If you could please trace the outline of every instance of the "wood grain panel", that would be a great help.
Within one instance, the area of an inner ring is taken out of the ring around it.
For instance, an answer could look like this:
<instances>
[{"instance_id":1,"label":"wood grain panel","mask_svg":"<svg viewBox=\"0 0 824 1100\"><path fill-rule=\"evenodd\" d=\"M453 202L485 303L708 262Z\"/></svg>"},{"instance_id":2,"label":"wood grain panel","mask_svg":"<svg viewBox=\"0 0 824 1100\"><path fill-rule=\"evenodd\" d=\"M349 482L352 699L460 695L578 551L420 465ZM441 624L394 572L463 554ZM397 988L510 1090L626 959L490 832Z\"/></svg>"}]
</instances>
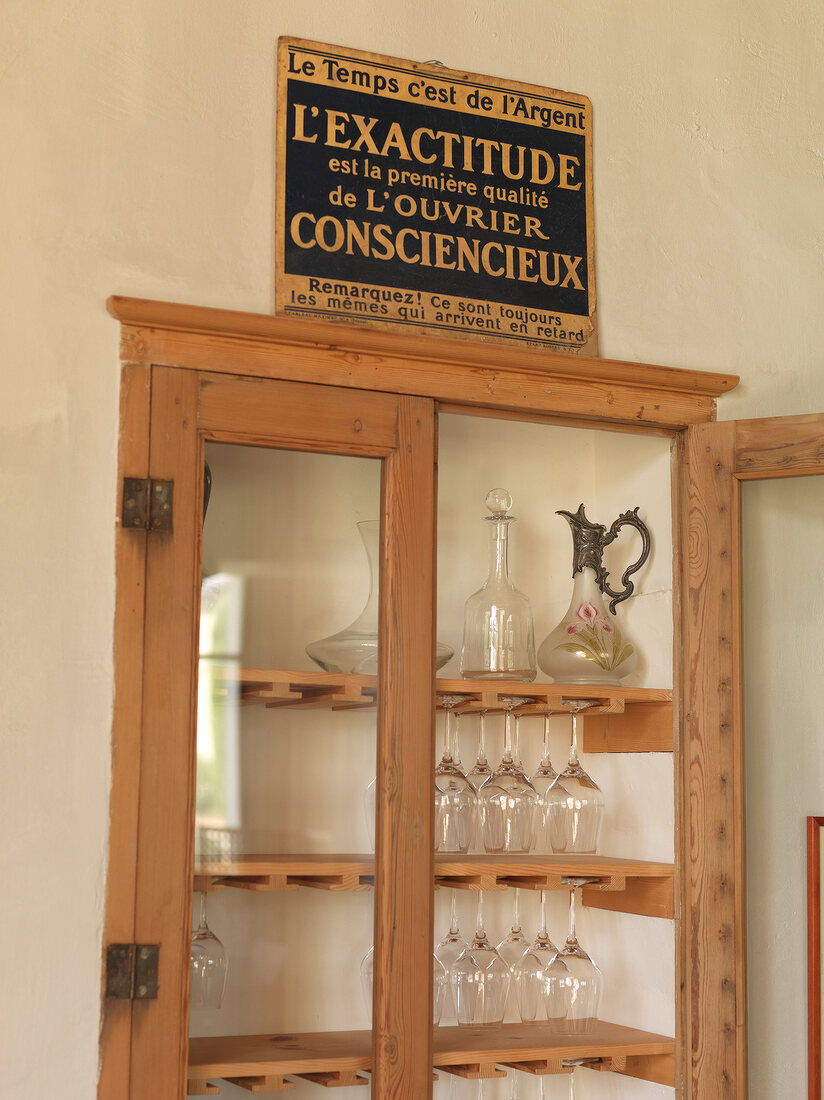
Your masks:
<instances>
[{"instance_id":1,"label":"wood grain panel","mask_svg":"<svg viewBox=\"0 0 824 1100\"><path fill-rule=\"evenodd\" d=\"M736 439L735 472L738 478L745 479L785 477L824 474L824 413L798 416L736 421Z\"/></svg>"},{"instance_id":2,"label":"wood grain panel","mask_svg":"<svg viewBox=\"0 0 824 1100\"><path fill-rule=\"evenodd\" d=\"M373 1093L388 1100L424 1100L432 1095L432 968L434 808L431 785L435 762L434 698L435 578L435 419L432 401L409 398L399 400L398 450L383 461L382 536L378 719L373 1030Z\"/></svg>"},{"instance_id":3,"label":"wood grain panel","mask_svg":"<svg viewBox=\"0 0 824 1100\"><path fill-rule=\"evenodd\" d=\"M686 454L688 471L684 530L687 540L685 600L686 655L688 666L685 725L688 864L685 880L686 959L685 988L689 1012L690 1100L725 1100L746 1095L745 1014L746 1010L742 811L743 807L742 720L737 678L740 647L739 538L739 490L733 476L735 424L699 425L687 432Z\"/></svg>"},{"instance_id":4,"label":"wood grain panel","mask_svg":"<svg viewBox=\"0 0 824 1100\"><path fill-rule=\"evenodd\" d=\"M395 397L380 393L367 393L331 386L310 386L297 382L240 378L230 375L206 374L201 376L199 427L206 437L253 445L280 446L298 450L313 451L318 449L318 441L322 439L324 451L352 455L383 456L397 446L397 402ZM289 416L282 415L285 408L289 408Z\"/></svg>"},{"instance_id":5,"label":"wood grain panel","mask_svg":"<svg viewBox=\"0 0 824 1100\"><path fill-rule=\"evenodd\" d=\"M107 876L103 969L105 973L105 948L112 943L134 942L135 888L143 679L143 635L146 553L146 532L124 531L117 520L115 543L116 590L114 633L115 691L112 733L112 765L110 802L109 871ZM137 364L124 364L121 375L117 516L120 509L119 489L125 476L148 477L149 447L150 368ZM128 1001L104 999L101 1034L101 1072L98 1084L98 1100L118 1100L127 1094L130 1068L132 1005Z\"/></svg>"},{"instance_id":6,"label":"wood grain panel","mask_svg":"<svg viewBox=\"0 0 824 1100\"><path fill-rule=\"evenodd\" d=\"M687 949L686 888L688 861L686 857L689 811L684 721L686 684L689 678L689 665L684 594L687 586L685 540L687 475L684 434L674 437L671 447L671 501L673 556L673 715L674 889L675 988L676 992L674 1069L677 1099L684 1100L688 1096L690 1020L686 988L688 968Z\"/></svg>"},{"instance_id":7,"label":"wood grain panel","mask_svg":"<svg viewBox=\"0 0 824 1100\"><path fill-rule=\"evenodd\" d=\"M487 1025L480 1027L440 1027L435 1029L432 1056L427 1072L431 1089L431 1066L438 1068L482 1062L492 1064L583 1057L608 1057L619 1055L628 1058L671 1058L674 1044L672 1038L596 1019L590 1031L573 1035L566 1027L541 1023ZM369 1070L371 1060L369 1031L350 1031L283 1035L244 1035L195 1038L191 1040L189 1074L192 1079L223 1078L232 1075L321 1072L325 1069ZM373 1083L373 1096L386 1097ZM651 1067L648 1063L638 1067L647 1073Z\"/></svg>"},{"instance_id":8,"label":"wood grain panel","mask_svg":"<svg viewBox=\"0 0 824 1100\"><path fill-rule=\"evenodd\" d=\"M715 418L715 398L688 390L658 389L576 374L571 376L516 369L504 358L493 366L479 365L477 361L453 362L421 358L421 347L415 358L406 358L390 347L381 355L302 343L268 343L163 329L125 330L124 354L144 354L154 361L202 371L239 374L268 379L291 378L303 382L430 397L441 401L505 411L533 410L545 414L586 419L591 423L633 423L637 430L678 428Z\"/></svg>"},{"instance_id":9,"label":"wood grain panel","mask_svg":"<svg viewBox=\"0 0 824 1100\"><path fill-rule=\"evenodd\" d=\"M822 1051L821 1028L822 1022L821 999L822 992L821 971L821 891L820 838L824 817L818 816L807 816L807 1019L808 1100L821 1100L822 1072Z\"/></svg>"},{"instance_id":10,"label":"wood grain panel","mask_svg":"<svg viewBox=\"0 0 824 1100\"><path fill-rule=\"evenodd\" d=\"M673 751L673 705L671 701L630 705L623 713L585 716L583 752L660 752Z\"/></svg>"},{"instance_id":11,"label":"wood grain panel","mask_svg":"<svg viewBox=\"0 0 824 1100\"><path fill-rule=\"evenodd\" d=\"M197 376L164 368L153 368L152 384L150 476L175 481L174 532L154 535L148 540L144 663L143 744L140 765L140 824L138 836L136 942L160 944L158 1000L136 1003L133 1012L131 1100L177 1100L184 1095L188 1021L188 970L193 862L193 810L195 754L195 701L203 458L197 435Z\"/></svg>"},{"instance_id":12,"label":"wood grain panel","mask_svg":"<svg viewBox=\"0 0 824 1100\"><path fill-rule=\"evenodd\" d=\"M411 360L438 361L443 364L474 364L496 368L509 363L518 369L583 378L594 378L640 386L717 396L733 388L739 379L733 375L627 362L602 358L583 358L573 354L540 349L478 345L428 334L407 335L374 331L357 326L296 319L116 296L111 296L107 304L110 313L126 325L205 334L227 334L237 338L269 342L309 344L316 349L339 349L352 355L399 356ZM137 347L138 356L147 354L147 349Z\"/></svg>"}]
</instances>

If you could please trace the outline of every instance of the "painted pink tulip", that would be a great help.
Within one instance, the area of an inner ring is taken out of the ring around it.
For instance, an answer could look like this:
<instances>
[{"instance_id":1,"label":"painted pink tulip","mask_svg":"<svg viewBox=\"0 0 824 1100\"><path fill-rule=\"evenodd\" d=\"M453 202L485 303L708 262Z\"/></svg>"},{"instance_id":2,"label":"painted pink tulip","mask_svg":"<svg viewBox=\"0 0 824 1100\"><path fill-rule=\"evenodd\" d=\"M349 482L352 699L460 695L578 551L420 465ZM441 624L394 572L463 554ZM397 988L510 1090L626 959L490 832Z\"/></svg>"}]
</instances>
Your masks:
<instances>
[{"instance_id":1,"label":"painted pink tulip","mask_svg":"<svg viewBox=\"0 0 824 1100\"><path fill-rule=\"evenodd\" d=\"M610 623L600 618L597 622L597 626L605 633L610 634L614 632L614 628Z\"/></svg>"},{"instance_id":2,"label":"painted pink tulip","mask_svg":"<svg viewBox=\"0 0 824 1100\"><path fill-rule=\"evenodd\" d=\"M599 617L599 611L591 602L587 601L579 606L576 613L579 619L589 624L594 623Z\"/></svg>"},{"instance_id":3,"label":"painted pink tulip","mask_svg":"<svg viewBox=\"0 0 824 1100\"><path fill-rule=\"evenodd\" d=\"M584 624L581 622L571 622L566 628L566 633L570 635L576 634L584 628Z\"/></svg>"}]
</instances>

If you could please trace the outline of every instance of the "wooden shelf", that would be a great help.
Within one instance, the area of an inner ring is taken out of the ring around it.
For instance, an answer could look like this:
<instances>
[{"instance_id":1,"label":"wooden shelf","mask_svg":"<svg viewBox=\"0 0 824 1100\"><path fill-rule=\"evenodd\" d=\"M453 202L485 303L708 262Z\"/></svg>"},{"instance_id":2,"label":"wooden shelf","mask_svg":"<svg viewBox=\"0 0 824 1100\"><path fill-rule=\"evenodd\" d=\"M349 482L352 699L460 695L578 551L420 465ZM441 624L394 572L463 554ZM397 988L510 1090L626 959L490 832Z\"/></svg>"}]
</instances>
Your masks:
<instances>
[{"instance_id":1,"label":"wooden shelf","mask_svg":"<svg viewBox=\"0 0 824 1100\"><path fill-rule=\"evenodd\" d=\"M435 695L458 694L469 696L467 702L455 708L458 713L503 713L502 697L513 696L526 700L515 711L523 716L570 711L572 699L593 701L596 705L586 711L583 748L585 752L632 752L673 751L673 710L671 689L657 689L453 679L437 679ZM215 676L216 690L227 703L234 701L243 707L254 706L270 708L351 710L374 707L377 693L377 677L356 674L337 674L313 671L244 669L227 668Z\"/></svg>"},{"instance_id":2,"label":"wooden shelf","mask_svg":"<svg viewBox=\"0 0 824 1100\"><path fill-rule=\"evenodd\" d=\"M437 853L433 859L436 885L469 890L501 890L512 887L536 890L568 889L562 881L566 876L599 878L599 882L583 889L583 902L591 907L672 919L674 913L673 890L673 866L669 864L604 856L537 855L493 857L484 854L463 856ZM265 854L198 862L195 868L194 890L211 891L232 888L256 891L288 891L302 887L335 891L367 890L374 883L375 861L372 855Z\"/></svg>"},{"instance_id":3,"label":"wooden shelf","mask_svg":"<svg viewBox=\"0 0 824 1100\"><path fill-rule=\"evenodd\" d=\"M469 1078L504 1076L503 1066L539 1075L568 1072L563 1059L590 1058L602 1060L596 1068L673 1086L675 1042L672 1038L596 1020L586 1033L572 1033L567 1026L540 1023L461 1028L453 1026L434 1029L434 1068ZM189 1095L202 1095L217 1089L213 1081L228 1081L253 1091L280 1091L294 1087L287 1075L331 1086L358 1084L358 1076L372 1070L372 1035L370 1030L306 1034L234 1036L190 1038L189 1046Z\"/></svg>"}]
</instances>

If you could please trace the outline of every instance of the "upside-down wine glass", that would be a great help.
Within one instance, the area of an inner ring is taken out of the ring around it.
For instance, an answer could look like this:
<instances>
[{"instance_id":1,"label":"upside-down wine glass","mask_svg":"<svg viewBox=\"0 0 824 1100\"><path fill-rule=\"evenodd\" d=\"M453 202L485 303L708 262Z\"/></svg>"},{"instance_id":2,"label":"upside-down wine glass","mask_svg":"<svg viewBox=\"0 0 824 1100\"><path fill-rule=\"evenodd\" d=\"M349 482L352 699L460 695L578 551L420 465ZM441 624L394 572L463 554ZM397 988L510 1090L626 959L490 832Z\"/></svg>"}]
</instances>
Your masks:
<instances>
[{"instance_id":1,"label":"upside-down wine glass","mask_svg":"<svg viewBox=\"0 0 824 1100\"><path fill-rule=\"evenodd\" d=\"M546 892L541 890L540 903L540 926L533 944L529 946L513 969L513 978L518 1014L522 1022L532 1022L539 1016L539 1008L546 1008L546 997L548 974L548 968L557 960L559 952L548 936L546 922Z\"/></svg>"},{"instance_id":2,"label":"upside-down wine glass","mask_svg":"<svg viewBox=\"0 0 824 1100\"><path fill-rule=\"evenodd\" d=\"M512 754L516 769L522 775L526 776L520 752L520 725L521 715L520 711L515 711L512 716ZM521 698L518 702L521 706L534 701L526 698Z\"/></svg>"},{"instance_id":3,"label":"upside-down wine glass","mask_svg":"<svg viewBox=\"0 0 824 1100\"><path fill-rule=\"evenodd\" d=\"M513 1069L510 1075L511 1079L511 1088L508 1100L520 1100L517 1089L517 1076L515 1070Z\"/></svg>"},{"instance_id":4,"label":"upside-down wine glass","mask_svg":"<svg viewBox=\"0 0 824 1100\"><path fill-rule=\"evenodd\" d=\"M567 791L560 784L558 775L551 763L549 745L551 711L547 709L544 713L543 746L542 756L537 769L529 778L539 798L536 828L536 850L541 852L550 851L548 829L548 808L551 803L566 800ZM550 789L555 793L550 795Z\"/></svg>"},{"instance_id":5,"label":"upside-down wine glass","mask_svg":"<svg viewBox=\"0 0 824 1100\"><path fill-rule=\"evenodd\" d=\"M554 852L592 854L596 853L604 808L603 794L598 786L582 767L578 759L579 712L597 704L589 700L571 700L571 740L570 757L565 769L555 782L556 794L548 805L548 828L550 844ZM565 797L557 797L563 789Z\"/></svg>"},{"instance_id":6,"label":"upside-down wine glass","mask_svg":"<svg viewBox=\"0 0 824 1100\"><path fill-rule=\"evenodd\" d=\"M529 945L521 927L520 910L520 889L515 888L514 892L512 926L508 934L497 946L497 951L512 970L520 960Z\"/></svg>"},{"instance_id":7,"label":"upside-down wine glass","mask_svg":"<svg viewBox=\"0 0 824 1100\"><path fill-rule=\"evenodd\" d=\"M599 1063L600 1059L594 1058L566 1058L562 1060L562 1066L566 1068L571 1068L572 1072L568 1076L568 1100L575 1100L576 1095L575 1088L575 1069L580 1066L584 1066L591 1065L595 1066ZM541 1093L541 1100L543 1100L543 1093Z\"/></svg>"},{"instance_id":8,"label":"upside-down wine glass","mask_svg":"<svg viewBox=\"0 0 824 1100\"><path fill-rule=\"evenodd\" d=\"M476 931L472 941L451 968L450 977L456 1005L458 1026L466 1026L502 1023L508 996L511 978L510 969L489 941L484 929L483 914L483 892L479 892L476 926Z\"/></svg>"},{"instance_id":9,"label":"upside-down wine glass","mask_svg":"<svg viewBox=\"0 0 824 1100\"><path fill-rule=\"evenodd\" d=\"M601 971L578 942L575 923L577 893L584 884L599 880L589 878L563 877L563 883L570 886L569 928L567 940L559 952L556 959L547 969L547 1018L552 1021L566 1020L570 1031L577 1033L591 1031L596 1019L602 983Z\"/></svg>"},{"instance_id":10,"label":"upside-down wine glass","mask_svg":"<svg viewBox=\"0 0 824 1100\"><path fill-rule=\"evenodd\" d=\"M452 731L453 708L467 697L461 695L442 695L438 700L446 712L443 755L435 771L435 851L466 853L472 843L477 813L477 794L473 785L453 758Z\"/></svg>"},{"instance_id":11,"label":"upside-down wine glass","mask_svg":"<svg viewBox=\"0 0 824 1100\"><path fill-rule=\"evenodd\" d=\"M514 892L512 924L509 932L497 945L498 952L510 968L510 972L514 974L515 965L519 962L530 943L522 931L520 912L520 889L515 887ZM510 982L510 1005L514 1005L514 983Z\"/></svg>"},{"instance_id":12,"label":"upside-down wine glass","mask_svg":"<svg viewBox=\"0 0 824 1100\"><path fill-rule=\"evenodd\" d=\"M451 983L451 970L457 960L466 949L468 945L459 930L456 905L457 890L452 889L450 923L447 933L437 946L434 953L445 969L448 979L444 994L444 1002L442 1008L442 1020L456 1019L456 1008Z\"/></svg>"},{"instance_id":13,"label":"upside-down wine glass","mask_svg":"<svg viewBox=\"0 0 824 1100\"><path fill-rule=\"evenodd\" d=\"M478 736L478 742L475 761L471 770L467 773L467 777L479 793L482 786L493 773L486 754L485 741L485 727L486 709L482 708L477 712L479 717ZM483 850L482 832L480 817L480 804L478 804L475 829L472 845L472 849Z\"/></svg>"},{"instance_id":14,"label":"upside-down wine glass","mask_svg":"<svg viewBox=\"0 0 824 1100\"><path fill-rule=\"evenodd\" d=\"M201 891L199 924L192 934L190 953L190 1004L192 1008L216 1009L220 1007L225 990L228 966L226 951L222 943L208 927L206 917L206 893Z\"/></svg>"},{"instance_id":15,"label":"upside-down wine glass","mask_svg":"<svg viewBox=\"0 0 824 1100\"><path fill-rule=\"evenodd\" d=\"M440 960L433 953L433 1023L436 1027L441 1021L447 983L447 972ZM372 1009L374 970L374 944L364 955L360 965L360 975L362 989L368 1012L371 1018Z\"/></svg>"},{"instance_id":16,"label":"upside-down wine glass","mask_svg":"<svg viewBox=\"0 0 824 1100\"><path fill-rule=\"evenodd\" d=\"M493 774L484 784L479 795L480 817L485 852L527 853L533 848L538 799L538 795L529 781L516 766L512 749L512 708L524 701L520 697L502 697L501 702L506 706L504 751L502 760Z\"/></svg>"},{"instance_id":17,"label":"upside-down wine glass","mask_svg":"<svg viewBox=\"0 0 824 1100\"><path fill-rule=\"evenodd\" d=\"M375 851L375 830L376 808L376 788L377 780L375 776L370 782L364 790L364 811L366 824L372 851Z\"/></svg>"}]
</instances>

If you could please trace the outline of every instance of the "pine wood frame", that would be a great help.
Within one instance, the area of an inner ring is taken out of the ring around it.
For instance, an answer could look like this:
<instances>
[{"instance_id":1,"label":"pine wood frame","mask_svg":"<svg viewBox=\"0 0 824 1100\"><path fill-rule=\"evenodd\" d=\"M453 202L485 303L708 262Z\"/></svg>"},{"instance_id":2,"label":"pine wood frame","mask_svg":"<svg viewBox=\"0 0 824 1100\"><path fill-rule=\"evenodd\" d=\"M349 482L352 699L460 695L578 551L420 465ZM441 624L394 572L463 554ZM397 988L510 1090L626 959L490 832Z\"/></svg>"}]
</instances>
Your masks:
<instances>
[{"instance_id":1,"label":"pine wood frame","mask_svg":"<svg viewBox=\"0 0 824 1100\"><path fill-rule=\"evenodd\" d=\"M199 384L216 417L226 411L226 431L243 443L271 437L271 418L259 418L258 403L241 398L231 407L231 375L342 387L367 411L378 391L405 405L401 421L409 438L432 431L434 408L668 435L673 438L673 470L676 633L681 635L675 711L676 831L684 840L676 880L677 987L680 991L675 1074L677 1095L687 1100L746 1096L746 1025L742 734L740 688L740 479L822 472L823 418L714 424L716 397L736 385L736 377L423 337L401 338L353 328L118 298L108 308L122 324L121 474L163 477L168 465L176 466L177 550L189 587L199 552L195 510L179 503L200 499L201 444L197 442ZM137 811L155 780L143 685L164 659L164 648L142 643L164 603L151 577L154 556L169 552L151 538L117 530L116 697L113 736L112 835L104 943L151 939L151 913L171 899L152 897L151 874L142 873L137 851L147 815ZM99 1100L165 1096L157 1082L172 1079L182 1096L182 1050L150 1023L151 1006L105 1003ZM426 992L409 977L413 1009L409 1017L387 983L390 947L378 945L376 951L376 1092L383 1100L421 1100L431 1087L431 1029L420 1024ZM378 850L403 850L399 801L379 808ZM176 425L177 454L149 444L148 411ZM417 599L408 609L417 641L433 639L431 601ZM419 518L435 500L417 501L387 489L407 534L413 502ZM391 1038L407 1034L418 1052L408 1066L395 1065ZM166 622L166 653L191 635L197 608L188 606L177 638ZM133 1045L149 1041L155 1082L144 1079L143 1059L132 1059ZM286 446L315 447L313 422L292 431ZM414 926L431 926L431 889L420 895ZM399 709L431 696L434 684L420 685L396 700ZM187 930L186 899L172 899L175 928ZM398 883L389 876L384 904L401 906ZM414 553L420 567L433 534L429 527ZM185 1011L185 980L177 973L178 1012ZM422 959L429 942L410 945L409 958ZM414 766L432 770L432 745ZM387 765L401 746L385 744ZM422 477L418 473L396 483L410 485Z\"/></svg>"},{"instance_id":2,"label":"pine wood frame","mask_svg":"<svg viewBox=\"0 0 824 1100\"><path fill-rule=\"evenodd\" d=\"M686 558L682 564L684 609L681 682L684 686L682 820L688 827L688 858L683 859L682 901L690 926L683 940L683 1026L690 1037L687 1076L690 1100L716 1100L747 1096L745 792L741 615L741 483L750 480L824 474L824 414L700 424L685 431L681 492Z\"/></svg>"},{"instance_id":3,"label":"pine wood frame","mask_svg":"<svg viewBox=\"0 0 824 1100\"><path fill-rule=\"evenodd\" d=\"M824 824L824 816L807 816L807 1009L808 1025L807 1038L808 1100L821 1100L822 1090L822 1048L821 1035L822 1013L821 999L822 991L821 968L821 922L822 914L820 854L821 848L820 832Z\"/></svg>"}]
</instances>

